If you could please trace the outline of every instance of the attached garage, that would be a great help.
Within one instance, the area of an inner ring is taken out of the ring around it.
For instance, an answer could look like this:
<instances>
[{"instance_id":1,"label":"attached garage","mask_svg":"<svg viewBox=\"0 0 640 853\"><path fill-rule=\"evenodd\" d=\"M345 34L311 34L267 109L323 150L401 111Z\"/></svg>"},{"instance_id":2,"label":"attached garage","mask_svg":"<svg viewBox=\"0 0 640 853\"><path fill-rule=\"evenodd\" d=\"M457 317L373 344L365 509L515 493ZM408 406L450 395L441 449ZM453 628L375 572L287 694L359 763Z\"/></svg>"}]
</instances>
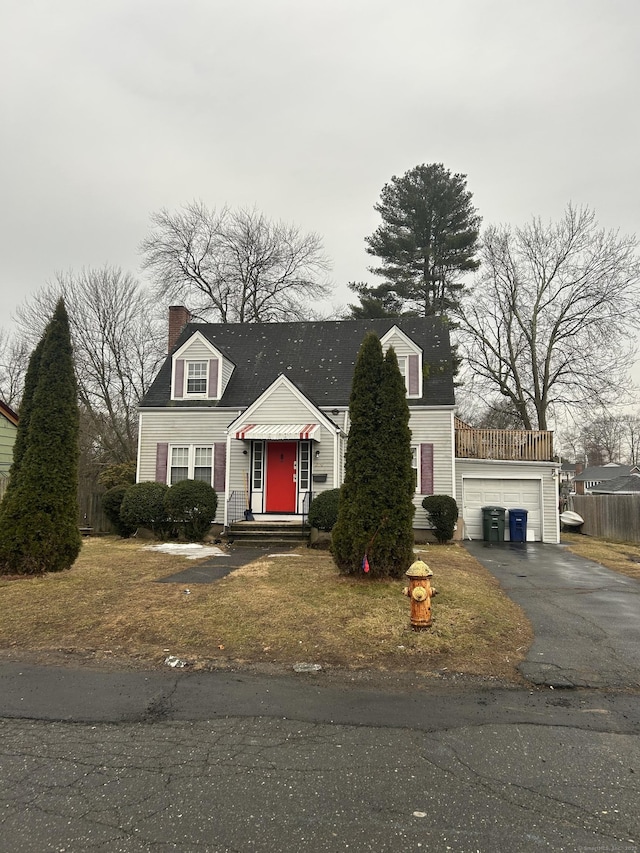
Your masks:
<instances>
[{"instance_id":1,"label":"attached garage","mask_svg":"<svg viewBox=\"0 0 640 853\"><path fill-rule=\"evenodd\" d=\"M482 506L500 506L506 509L524 509L528 510L527 525L528 539L539 540L541 536L541 484L539 480L501 479L488 479L464 478L463 483L463 516L465 527L465 535L473 539L483 539L482 514ZM505 516L505 539L509 539L509 517L507 512Z\"/></svg>"},{"instance_id":2,"label":"attached garage","mask_svg":"<svg viewBox=\"0 0 640 853\"><path fill-rule=\"evenodd\" d=\"M531 541L559 542L557 482L553 475L556 465L499 462L491 460L478 460L456 459L457 502L464 524L464 538L483 539L482 507L497 506L507 509L524 509L528 511L527 522L527 538ZM505 540L509 540L509 516L507 511L505 515Z\"/></svg>"}]
</instances>

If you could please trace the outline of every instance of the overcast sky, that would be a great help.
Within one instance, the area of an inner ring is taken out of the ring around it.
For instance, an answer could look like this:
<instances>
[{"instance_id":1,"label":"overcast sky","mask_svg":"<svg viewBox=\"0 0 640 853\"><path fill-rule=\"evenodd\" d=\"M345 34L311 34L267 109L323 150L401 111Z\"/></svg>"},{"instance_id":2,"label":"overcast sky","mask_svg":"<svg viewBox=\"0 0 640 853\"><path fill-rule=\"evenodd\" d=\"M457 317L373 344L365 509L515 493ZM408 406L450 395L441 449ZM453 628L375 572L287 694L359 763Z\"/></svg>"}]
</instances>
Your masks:
<instances>
[{"instance_id":1,"label":"overcast sky","mask_svg":"<svg viewBox=\"0 0 640 853\"><path fill-rule=\"evenodd\" d=\"M109 263L140 274L138 245L148 231L150 213L201 198L208 206L256 206L267 215L319 233L332 263L336 306L349 301L348 280L370 280L363 240L380 222L373 208L386 181L421 163L441 162L452 171L465 173L483 222L522 224L533 215L558 219L568 202L592 206L601 225L640 234L640 111L638 107L640 4L636 0L293 0L0 0L0 131L0 326L9 327L15 306L59 271Z\"/></svg>"}]
</instances>

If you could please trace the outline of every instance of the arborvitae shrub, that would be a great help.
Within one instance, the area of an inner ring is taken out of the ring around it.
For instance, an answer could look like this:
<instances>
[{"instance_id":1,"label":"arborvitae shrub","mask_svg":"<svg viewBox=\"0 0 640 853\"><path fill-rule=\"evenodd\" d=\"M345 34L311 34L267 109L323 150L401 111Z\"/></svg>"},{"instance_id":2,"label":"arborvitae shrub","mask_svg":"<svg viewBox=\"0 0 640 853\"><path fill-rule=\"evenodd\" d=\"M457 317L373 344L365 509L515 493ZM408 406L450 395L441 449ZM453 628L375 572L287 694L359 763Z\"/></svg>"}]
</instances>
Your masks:
<instances>
[{"instance_id":1,"label":"arborvitae shrub","mask_svg":"<svg viewBox=\"0 0 640 853\"><path fill-rule=\"evenodd\" d=\"M421 505L425 509L434 528L434 533L439 543L444 543L450 541L453 537L454 531L458 518L458 507L454 498L447 495L431 495L424 498Z\"/></svg>"},{"instance_id":2,"label":"arborvitae shrub","mask_svg":"<svg viewBox=\"0 0 640 853\"><path fill-rule=\"evenodd\" d=\"M78 482L78 430L79 418L76 385L68 318L63 300L60 300L29 365L29 382L25 389L26 407L21 408L21 417L27 409L14 458L17 462L12 472L13 483L9 489L0 514L0 572L30 574L68 569L73 565L81 547L77 498Z\"/></svg>"},{"instance_id":3,"label":"arborvitae shrub","mask_svg":"<svg viewBox=\"0 0 640 853\"><path fill-rule=\"evenodd\" d=\"M170 487L165 496L165 508L168 516L188 540L199 541L207 534L216 515L218 498L214 489L207 482L192 480L183 480Z\"/></svg>"},{"instance_id":4,"label":"arborvitae shrub","mask_svg":"<svg viewBox=\"0 0 640 853\"><path fill-rule=\"evenodd\" d=\"M323 491L313 498L308 515L308 521L311 526L323 531L331 531L337 521L340 490L339 488Z\"/></svg>"}]
</instances>

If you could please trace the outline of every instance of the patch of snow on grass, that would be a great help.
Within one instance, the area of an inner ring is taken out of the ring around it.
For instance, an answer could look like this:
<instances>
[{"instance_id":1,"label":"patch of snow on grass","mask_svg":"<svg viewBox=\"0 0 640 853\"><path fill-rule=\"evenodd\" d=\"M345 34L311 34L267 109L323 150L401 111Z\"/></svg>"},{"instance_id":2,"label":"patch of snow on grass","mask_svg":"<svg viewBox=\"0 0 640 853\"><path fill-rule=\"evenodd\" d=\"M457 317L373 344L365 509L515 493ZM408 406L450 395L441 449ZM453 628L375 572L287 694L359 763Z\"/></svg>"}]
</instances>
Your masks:
<instances>
[{"instance_id":1,"label":"patch of snow on grass","mask_svg":"<svg viewBox=\"0 0 640 853\"><path fill-rule=\"evenodd\" d=\"M206 546L196 543L164 543L145 546L142 550L151 550L185 556L188 559L197 559L205 557L221 556L224 557L229 556L228 553L215 546Z\"/></svg>"}]
</instances>

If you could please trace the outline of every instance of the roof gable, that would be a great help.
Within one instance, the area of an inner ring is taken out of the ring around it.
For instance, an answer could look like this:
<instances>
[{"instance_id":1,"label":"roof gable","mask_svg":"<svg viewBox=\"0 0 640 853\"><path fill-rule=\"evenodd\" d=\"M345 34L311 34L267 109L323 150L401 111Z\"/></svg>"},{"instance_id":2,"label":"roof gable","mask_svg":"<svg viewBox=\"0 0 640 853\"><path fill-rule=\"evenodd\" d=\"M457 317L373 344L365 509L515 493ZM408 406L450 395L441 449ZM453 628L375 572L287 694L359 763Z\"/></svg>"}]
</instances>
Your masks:
<instances>
[{"instance_id":1,"label":"roof gable","mask_svg":"<svg viewBox=\"0 0 640 853\"><path fill-rule=\"evenodd\" d=\"M281 375L287 376L305 397L320 408L346 407L349 403L354 366L362 342L367 333L373 331L382 339L395 327L422 352L423 365L429 365L428 375L423 379L419 397L408 399L409 405L454 406L453 365L448 328L440 318L407 317L367 320L258 324L187 324L177 343L176 352L181 352L185 343L197 332L235 367L218 401L171 400L171 357L164 363L141 405L147 407L214 405L242 409L250 405Z\"/></svg>"},{"instance_id":2,"label":"roof gable","mask_svg":"<svg viewBox=\"0 0 640 853\"><path fill-rule=\"evenodd\" d=\"M7 404L0 400L0 414L6 418L9 422L15 426L19 425L18 424L18 416L16 412L9 406Z\"/></svg>"},{"instance_id":3,"label":"roof gable","mask_svg":"<svg viewBox=\"0 0 640 853\"><path fill-rule=\"evenodd\" d=\"M263 417L261 410L269 409L272 400L277 396L281 398L278 402L277 412L286 412L290 420L292 415L294 420L301 410L305 412L307 417L317 421L333 432L337 431L338 427L325 415L284 375L280 375L260 396L229 425L228 430L232 432L243 423L251 421L261 424ZM270 411L274 411L273 406Z\"/></svg>"}]
</instances>

